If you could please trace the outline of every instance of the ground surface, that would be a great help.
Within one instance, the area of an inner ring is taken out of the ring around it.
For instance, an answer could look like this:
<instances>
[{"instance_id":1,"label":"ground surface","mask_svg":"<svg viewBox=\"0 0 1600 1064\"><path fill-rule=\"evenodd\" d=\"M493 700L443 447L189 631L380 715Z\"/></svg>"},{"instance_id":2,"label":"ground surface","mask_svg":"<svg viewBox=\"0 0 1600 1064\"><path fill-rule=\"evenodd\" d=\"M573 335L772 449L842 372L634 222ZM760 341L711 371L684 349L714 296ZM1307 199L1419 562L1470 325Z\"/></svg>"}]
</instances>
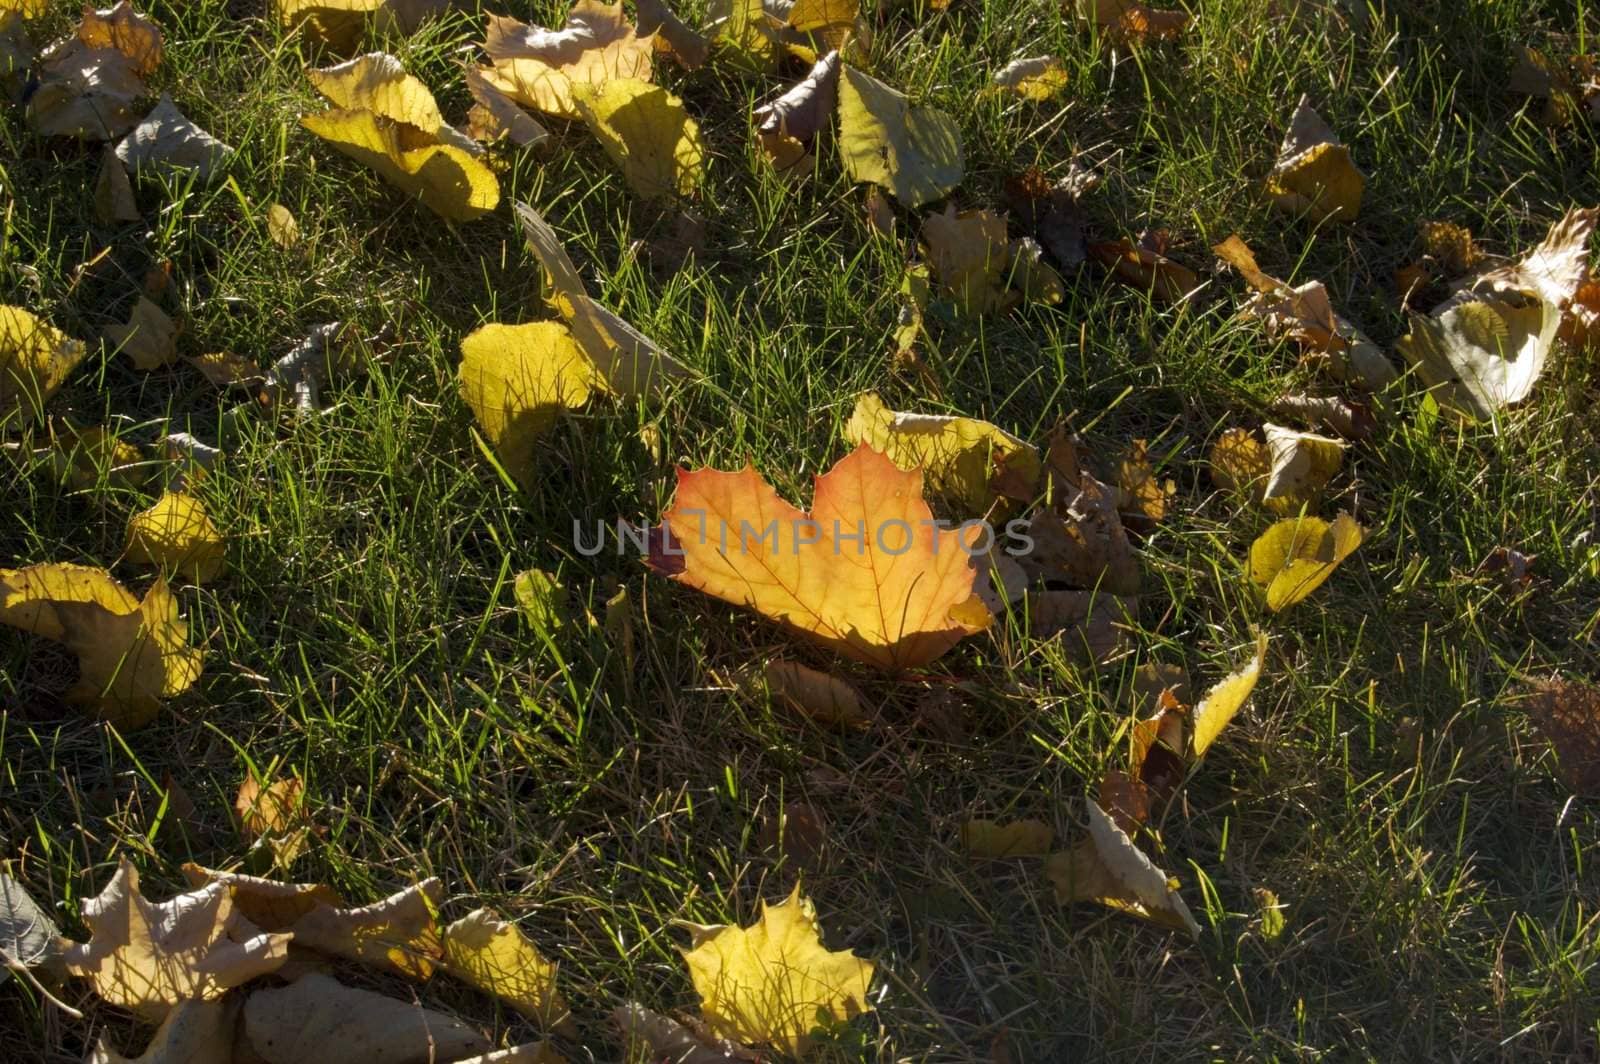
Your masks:
<instances>
[{"instance_id":1,"label":"ground surface","mask_svg":"<svg viewBox=\"0 0 1600 1064\"><path fill-rule=\"evenodd\" d=\"M941 313L930 377L896 376L890 357L904 244L872 238L854 188L829 156L817 181L786 189L751 148L746 113L781 82L660 66L710 138L706 251L680 273L659 274L631 247L672 224L633 197L587 132L565 127L546 156L511 153L496 216L452 229L314 140L295 120L317 105L295 42L240 3L152 3L169 45L155 85L240 153L229 181L185 194L144 192L147 223L111 233L92 220L95 152L32 137L13 109L0 114L0 291L83 337L118 319L150 262L172 259L191 352L223 349L276 358L319 322L342 317L395 338L388 360L335 392L326 415L285 426L256 421L202 493L229 539L230 577L181 598L208 651L205 680L147 729L123 735L81 721L51 700L71 662L40 641L0 628L0 853L38 896L59 900L64 927L128 852L156 897L179 885L181 861L224 864L244 850L228 812L248 762L302 774L330 831L294 871L369 901L430 873L444 877L454 914L482 901L512 916L555 959L593 1060L619 1057L606 1012L629 997L666 1010L694 1005L669 920L745 921L792 886L803 862L762 846L763 826L786 802L807 801L826 819L826 842L804 873L832 945L874 957L882 972L879 1008L823 1047L819 1060L1596 1059L1600 808L1566 796L1514 693L1524 675L1599 672L1596 525L1600 442L1594 360L1561 354L1532 398L1493 431L1442 425L1404 393L1337 483L1370 539L1308 603L1267 617L1240 576L1240 558L1267 520L1212 489L1202 457L1223 427L1256 424L1277 392L1309 377L1294 353L1231 315L1242 289L1224 274L1181 312L1085 269L1060 305L974 321ZM1238 230L1274 275L1325 279L1336 303L1385 347L1404 330L1391 279L1425 218L1467 224L1492 252L1520 251L1570 206L1600 203L1593 130L1548 131L1504 82L1519 43L1585 48L1598 23L1585 5L1528 2L1396 3L1357 30L1331 6L1208 0L1184 40L1117 60L1043 2L957 0L941 15L909 3L878 15L877 74L958 117L969 159L959 205L998 205L1003 178L1032 163L1060 175L1075 158L1105 175L1089 211L1102 236L1169 227L1176 257L1206 271L1210 244ZM1146 587L1138 655L1098 675L1016 632L969 640L935 667L960 696L947 720L917 717L921 685L869 682L885 724L843 738L731 690L733 670L790 640L763 622L646 574L636 558L576 554L571 523L655 518L670 497L673 466L754 464L793 500L845 450L838 427L861 389L900 409L974 414L1034 439L1065 415L1106 453L1140 436L1178 487L1175 516L1142 545ZM956 850L955 826L965 815L1042 816L1071 839L1126 712L1111 694L1139 660L1183 661L1204 684L1242 659L1257 622L1274 636L1261 687L1162 825L1166 859L1205 930L1198 944L1091 906L1057 907L1036 860L974 865ZM593 292L709 380L654 407L595 404L548 435L533 490L511 491L482 458L454 383L460 336L484 321L547 317L507 204L527 198L559 229ZM117 561L127 514L150 498L108 485L75 490L13 451L0 468L0 564ZM1360 222L1320 228L1274 213L1258 195L1290 108L1307 91L1370 176ZM147 375L96 355L57 401L90 424L115 416L142 443L174 424L211 439L224 400L187 365ZM622 585L637 608L633 660L602 633L538 640L511 603L510 575L531 565L554 571L595 611ZM391 45L458 118L468 103L456 63L483 23L469 11ZM6 1059L77 1060L91 1027L62 1021L11 984L0 990ZM1072 80L1060 102L1039 106L979 93L989 74L1013 57L1063 56ZM1497 544L1537 554L1537 582L1522 594L1464 577ZM518 1025L469 992L439 984L421 997L504 1032ZM303 258L270 242L259 211L285 203L309 240ZM156 815L167 772L193 797L198 824ZM1262 934L1259 887L1280 898L1287 927L1274 942ZM493 9L554 25L558 5L514 0ZM74 284L75 268L114 240L113 264ZM659 461L639 438L646 424L660 432Z\"/></svg>"}]
</instances>

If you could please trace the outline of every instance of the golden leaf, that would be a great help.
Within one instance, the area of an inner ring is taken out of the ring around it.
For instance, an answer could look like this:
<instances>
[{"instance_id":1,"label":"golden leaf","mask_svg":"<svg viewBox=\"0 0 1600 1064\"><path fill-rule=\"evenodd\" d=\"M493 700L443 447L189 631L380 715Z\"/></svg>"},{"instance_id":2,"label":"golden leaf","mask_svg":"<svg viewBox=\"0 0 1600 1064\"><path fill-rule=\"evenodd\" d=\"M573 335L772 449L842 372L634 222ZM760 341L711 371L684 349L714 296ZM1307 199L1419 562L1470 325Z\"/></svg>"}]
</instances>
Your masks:
<instances>
[{"instance_id":1,"label":"golden leaf","mask_svg":"<svg viewBox=\"0 0 1600 1064\"><path fill-rule=\"evenodd\" d=\"M25 19L37 18L48 10L51 0L0 0L0 12L15 14Z\"/></svg>"},{"instance_id":2,"label":"golden leaf","mask_svg":"<svg viewBox=\"0 0 1600 1064\"><path fill-rule=\"evenodd\" d=\"M1280 513L1294 512L1317 500L1328 483L1342 466L1344 444L1336 439L1296 431L1267 422L1262 428L1270 460L1269 473L1260 498L1271 508Z\"/></svg>"},{"instance_id":3,"label":"golden leaf","mask_svg":"<svg viewBox=\"0 0 1600 1064\"><path fill-rule=\"evenodd\" d=\"M187 646L188 626L178 615L177 605L163 580L158 579L140 600L102 569L68 564L41 564L18 570L0 570L0 622L63 644L79 656L80 680L68 693L69 700L93 706L97 717L127 729L148 723L159 710L161 700L189 689L201 673L201 651Z\"/></svg>"},{"instance_id":4,"label":"golden leaf","mask_svg":"<svg viewBox=\"0 0 1600 1064\"><path fill-rule=\"evenodd\" d=\"M1040 820L1026 819L1003 823L981 818L966 820L960 827L960 841L963 849L972 857L982 859L994 859L1046 855L1054 840L1054 829Z\"/></svg>"},{"instance_id":5,"label":"golden leaf","mask_svg":"<svg viewBox=\"0 0 1600 1064\"><path fill-rule=\"evenodd\" d=\"M479 69L487 82L521 104L549 114L569 118L581 117L573 93L578 85L596 90L615 79L653 80L652 54L655 46L652 38L638 36L634 27L625 21L620 3L606 5L595 0L577 0L561 30L549 30L491 14L484 48L493 65Z\"/></svg>"},{"instance_id":6,"label":"golden leaf","mask_svg":"<svg viewBox=\"0 0 1600 1064\"><path fill-rule=\"evenodd\" d=\"M623 174L635 194L647 199L673 195L689 196L698 188L704 173L705 149L697 124L690 118L681 101L664 89L634 78L609 79L597 87L574 85L571 96L575 108Z\"/></svg>"},{"instance_id":7,"label":"golden leaf","mask_svg":"<svg viewBox=\"0 0 1600 1064\"><path fill-rule=\"evenodd\" d=\"M1339 142L1331 129L1310 105L1308 96L1302 96L1290 123L1276 163L1267 179L1267 191L1276 206L1290 213L1306 213L1314 222L1332 218L1344 222L1352 221L1359 215L1365 178L1354 165L1348 147Z\"/></svg>"},{"instance_id":8,"label":"golden leaf","mask_svg":"<svg viewBox=\"0 0 1600 1064\"><path fill-rule=\"evenodd\" d=\"M369 21L381 31L413 32L425 18L448 8L452 0L273 0L280 24L285 30L302 32L310 39L343 54L349 51L358 43Z\"/></svg>"},{"instance_id":9,"label":"golden leaf","mask_svg":"<svg viewBox=\"0 0 1600 1064\"><path fill-rule=\"evenodd\" d=\"M575 340L611 390L623 398L659 394L670 380L689 377L689 370L612 312L589 297L576 270L555 233L539 213L526 203L514 205L528 245L543 266L555 292L554 302L572 330Z\"/></svg>"},{"instance_id":10,"label":"golden leaf","mask_svg":"<svg viewBox=\"0 0 1600 1064\"><path fill-rule=\"evenodd\" d=\"M138 369L149 372L177 361L175 341L177 326L162 309L142 294L131 310L126 324L106 326L104 336L130 358Z\"/></svg>"},{"instance_id":11,"label":"golden leaf","mask_svg":"<svg viewBox=\"0 0 1600 1064\"><path fill-rule=\"evenodd\" d=\"M156 566L169 573L176 573L197 584L213 580L225 570L225 540L199 500L188 494L168 491L149 509L136 514L130 519L125 553L128 560Z\"/></svg>"},{"instance_id":12,"label":"golden leaf","mask_svg":"<svg viewBox=\"0 0 1600 1064\"><path fill-rule=\"evenodd\" d=\"M570 1012L556 985L557 965L547 960L517 927L499 920L488 909L479 909L447 926L442 936L444 969L454 976L502 1000L548 1029L571 1025Z\"/></svg>"},{"instance_id":13,"label":"golden leaf","mask_svg":"<svg viewBox=\"0 0 1600 1064\"><path fill-rule=\"evenodd\" d=\"M866 998L876 967L848 951L828 951L823 945L813 904L796 889L778 906L763 902L760 920L748 928L726 925L688 925L692 937L691 948L682 952L701 1002L701 1013L715 1033L740 1043L772 1046L792 1054L801 1053L821 1014L844 1020L873 1008Z\"/></svg>"},{"instance_id":14,"label":"golden leaf","mask_svg":"<svg viewBox=\"0 0 1600 1064\"><path fill-rule=\"evenodd\" d=\"M1256 686L1264 662L1268 639L1266 633L1262 632L1257 635L1254 657L1246 665L1231 673L1212 687L1190 713L1190 749L1192 758L1199 759L1243 706Z\"/></svg>"},{"instance_id":15,"label":"golden leaf","mask_svg":"<svg viewBox=\"0 0 1600 1064\"><path fill-rule=\"evenodd\" d=\"M313 86L337 108L354 110L365 109L380 117L411 125L426 134L436 134L445 122L431 92L423 82L406 72L400 60L391 54L375 51L332 67L307 69L306 74Z\"/></svg>"},{"instance_id":16,"label":"golden leaf","mask_svg":"<svg viewBox=\"0 0 1600 1064\"><path fill-rule=\"evenodd\" d=\"M915 414L888 410L874 392L860 396L842 434L848 443L871 445L904 470L921 469L929 487L944 496L961 501L972 515L983 515L1001 496L994 488L994 478L1004 470L1027 484L1036 482L1041 472L1037 448L988 422L965 417Z\"/></svg>"},{"instance_id":17,"label":"golden leaf","mask_svg":"<svg viewBox=\"0 0 1600 1064\"><path fill-rule=\"evenodd\" d=\"M487 440L493 445L507 471L525 486L534 482L534 452L537 441L563 411L581 408L588 400L595 383L595 370L565 326L555 322L535 322L518 325L490 324L479 328L461 340L460 386L464 400L472 410Z\"/></svg>"},{"instance_id":18,"label":"golden leaf","mask_svg":"<svg viewBox=\"0 0 1600 1064\"><path fill-rule=\"evenodd\" d=\"M944 196L961 181L965 169L958 125L948 114L929 105L913 106L907 97L876 79L845 64L839 86L840 151L846 171L853 181L874 183L889 190L904 207L915 207Z\"/></svg>"},{"instance_id":19,"label":"golden leaf","mask_svg":"<svg viewBox=\"0 0 1600 1064\"><path fill-rule=\"evenodd\" d=\"M550 139L550 133L514 100L490 82L479 68L467 67L464 71L465 82L475 102L469 113L468 130L474 140L489 141L504 135L513 143L525 147L537 147Z\"/></svg>"},{"instance_id":20,"label":"golden leaf","mask_svg":"<svg viewBox=\"0 0 1600 1064\"><path fill-rule=\"evenodd\" d=\"M285 962L290 935L263 933L235 910L230 890L220 882L160 903L149 902L139 893L137 870L123 857L116 874L97 897L84 903L82 915L92 934L89 943L70 945L63 954L69 972L88 979L105 1002L138 1012L148 1018L161 1018L171 1006L189 999L217 1000L230 988L276 970Z\"/></svg>"},{"instance_id":21,"label":"golden leaf","mask_svg":"<svg viewBox=\"0 0 1600 1064\"><path fill-rule=\"evenodd\" d=\"M1096 26L1113 42L1137 46L1147 40L1169 40L1178 37L1188 26L1191 20L1187 12L1179 10L1153 8L1137 0L1075 0L1075 8L1079 20Z\"/></svg>"},{"instance_id":22,"label":"golden leaf","mask_svg":"<svg viewBox=\"0 0 1600 1064\"><path fill-rule=\"evenodd\" d=\"M7 423L13 414L29 419L42 417L44 403L51 398L70 374L87 357L87 347L21 307L0 304L0 427Z\"/></svg>"},{"instance_id":23,"label":"golden leaf","mask_svg":"<svg viewBox=\"0 0 1600 1064\"><path fill-rule=\"evenodd\" d=\"M455 221L469 221L493 210L499 201L499 185L494 173L480 160L458 144L440 142L434 135L364 110L335 109L301 117L301 125L348 156L374 169L378 174L443 217Z\"/></svg>"},{"instance_id":24,"label":"golden leaf","mask_svg":"<svg viewBox=\"0 0 1600 1064\"><path fill-rule=\"evenodd\" d=\"M964 311L971 314L982 314L1009 308L1019 300L1008 293L1007 274L1010 241L1005 220L989 210L958 211L950 204L943 213L927 215L922 227L922 237L941 288Z\"/></svg>"},{"instance_id":25,"label":"golden leaf","mask_svg":"<svg viewBox=\"0 0 1600 1064\"><path fill-rule=\"evenodd\" d=\"M51 461L57 475L76 488L94 487L103 483L128 488L138 487L148 479L149 470L141 450L105 427L96 426L79 428L65 420L60 426L51 425Z\"/></svg>"},{"instance_id":26,"label":"golden leaf","mask_svg":"<svg viewBox=\"0 0 1600 1064\"><path fill-rule=\"evenodd\" d=\"M1150 463L1147 440L1134 440L1118 458L1115 466L1119 509L1126 513L1139 515L1151 521L1159 522L1165 518L1171 497L1176 494L1176 484L1171 480L1159 481Z\"/></svg>"},{"instance_id":27,"label":"golden leaf","mask_svg":"<svg viewBox=\"0 0 1600 1064\"><path fill-rule=\"evenodd\" d=\"M1052 854L1046 863L1046 874L1054 886L1060 904L1089 900L1170 928L1185 931L1197 939L1201 930L1167 874L1156 867L1116 822L1093 800L1087 802L1090 822L1090 837L1072 850Z\"/></svg>"},{"instance_id":28,"label":"golden leaf","mask_svg":"<svg viewBox=\"0 0 1600 1064\"><path fill-rule=\"evenodd\" d=\"M1360 545L1365 532L1350 515L1341 513L1330 523L1312 516L1284 519L1272 525L1251 546L1249 560L1250 579L1265 591L1267 608L1276 612L1301 601L1325 581L1335 568Z\"/></svg>"},{"instance_id":29,"label":"golden leaf","mask_svg":"<svg viewBox=\"0 0 1600 1064\"><path fill-rule=\"evenodd\" d=\"M1485 257L1483 251L1476 244L1469 229L1453 223L1442 221L1429 221L1421 224L1419 231L1425 254L1439 261L1449 271L1456 274L1462 274L1471 270Z\"/></svg>"},{"instance_id":30,"label":"golden leaf","mask_svg":"<svg viewBox=\"0 0 1600 1064\"><path fill-rule=\"evenodd\" d=\"M679 582L771 618L846 656L896 672L929 663L966 636L986 628L991 617L973 588L977 569L967 552L980 532L937 529L923 496L921 471L900 471L890 460L864 443L817 480L812 511L805 513L787 503L749 466L738 472L679 470L675 501L653 538L649 564Z\"/></svg>"},{"instance_id":31,"label":"golden leaf","mask_svg":"<svg viewBox=\"0 0 1600 1064\"><path fill-rule=\"evenodd\" d=\"M992 76L991 83L994 89L1008 91L1024 99L1036 102L1045 102L1059 95L1069 83L1069 77L1060 59L1052 56L1014 60Z\"/></svg>"}]
</instances>

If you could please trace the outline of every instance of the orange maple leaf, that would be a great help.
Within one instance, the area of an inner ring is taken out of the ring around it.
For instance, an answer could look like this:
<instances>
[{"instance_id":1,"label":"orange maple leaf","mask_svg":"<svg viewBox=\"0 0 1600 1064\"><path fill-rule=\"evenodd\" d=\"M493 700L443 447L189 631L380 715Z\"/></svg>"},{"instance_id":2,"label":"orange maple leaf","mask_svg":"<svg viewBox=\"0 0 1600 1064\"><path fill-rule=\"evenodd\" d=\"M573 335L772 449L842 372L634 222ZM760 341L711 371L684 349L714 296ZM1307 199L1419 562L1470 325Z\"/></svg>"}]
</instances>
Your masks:
<instances>
[{"instance_id":1,"label":"orange maple leaf","mask_svg":"<svg viewBox=\"0 0 1600 1064\"><path fill-rule=\"evenodd\" d=\"M969 553L987 537L982 527L938 528L924 499L922 470L902 471L881 453L863 444L815 481L814 503L809 514L787 503L749 465L737 472L679 469L675 501L651 539L649 565L679 582L769 617L851 658L897 672L930 663L964 637L987 627L991 617L972 589L978 568Z\"/></svg>"}]
</instances>

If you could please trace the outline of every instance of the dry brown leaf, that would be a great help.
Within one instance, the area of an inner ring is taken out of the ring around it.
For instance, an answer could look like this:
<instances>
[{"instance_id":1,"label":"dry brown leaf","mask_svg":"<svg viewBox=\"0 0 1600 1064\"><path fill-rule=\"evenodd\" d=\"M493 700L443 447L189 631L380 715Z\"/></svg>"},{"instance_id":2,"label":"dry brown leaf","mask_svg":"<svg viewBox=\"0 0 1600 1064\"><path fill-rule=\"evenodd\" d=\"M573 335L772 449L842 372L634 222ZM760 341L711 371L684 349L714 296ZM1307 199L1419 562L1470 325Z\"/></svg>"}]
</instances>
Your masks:
<instances>
[{"instance_id":1,"label":"dry brown leaf","mask_svg":"<svg viewBox=\"0 0 1600 1064\"><path fill-rule=\"evenodd\" d=\"M777 701L789 709L823 724L852 728L870 726L873 718L858 690L852 685L836 676L813 669L797 662L775 659L750 674L752 684L764 688Z\"/></svg>"},{"instance_id":2,"label":"dry brown leaf","mask_svg":"<svg viewBox=\"0 0 1600 1064\"><path fill-rule=\"evenodd\" d=\"M1301 393L1291 393L1280 396L1272 402L1271 409L1275 415L1297 418L1314 425L1320 424L1347 439L1360 441L1370 439L1376 429L1377 421L1371 406L1365 403L1336 396L1318 396Z\"/></svg>"},{"instance_id":3,"label":"dry brown leaf","mask_svg":"<svg viewBox=\"0 0 1600 1064\"><path fill-rule=\"evenodd\" d=\"M235 910L230 890L220 882L157 904L148 901L139 893L137 870L123 857L115 875L97 897L84 903L82 915L92 934L88 943L69 946L63 956L70 973L89 979L102 1000L152 1019L163 1017L172 1006L189 999L216 1000L230 988L275 970L285 962L290 935L264 933Z\"/></svg>"},{"instance_id":4,"label":"dry brown leaf","mask_svg":"<svg viewBox=\"0 0 1600 1064\"><path fill-rule=\"evenodd\" d=\"M343 899L331 888L324 885L288 883L230 872L208 869L193 863L186 863L181 867L186 879L192 887L202 887L214 882L223 883L229 888L239 912L253 924L269 931L286 932L303 916L320 906L340 908L344 905Z\"/></svg>"},{"instance_id":5,"label":"dry brown leaf","mask_svg":"<svg viewBox=\"0 0 1600 1064\"><path fill-rule=\"evenodd\" d=\"M106 339L132 360L137 369L151 371L173 363L177 360L175 341L177 324L157 305L142 294L130 311L128 321L124 324L107 326L103 331Z\"/></svg>"},{"instance_id":6,"label":"dry brown leaf","mask_svg":"<svg viewBox=\"0 0 1600 1064\"><path fill-rule=\"evenodd\" d=\"M129 132L137 122L136 101L147 92L143 79L155 71L162 56L162 36L156 24L136 12L127 0L122 0L111 9L97 10L86 7L75 35L53 45L39 58L38 83L27 100L27 120L43 136L67 136L95 140L110 140Z\"/></svg>"},{"instance_id":7,"label":"dry brown leaf","mask_svg":"<svg viewBox=\"0 0 1600 1064\"><path fill-rule=\"evenodd\" d=\"M592 0L577 0L561 30L551 30L490 14L484 48L492 64L479 69L486 81L518 103L558 117L581 118L573 90L578 85L598 90L615 79L653 80L653 39L639 35L624 17L621 3L607 4Z\"/></svg>"},{"instance_id":8,"label":"dry brown leaf","mask_svg":"<svg viewBox=\"0 0 1600 1064\"><path fill-rule=\"evenodd\" d=\"M1029 518L1025 533L1032 538L1031 548L1017 559L1032 579L1117 596L1137 595L1140 584L1140 570L1116 507L1116 490L1084 473L1080 473L1077 486L1058 502L1060 511L1041 510Z\"/></svg>"},{"instance_id":9,"label":"dry brown leaf","mask_svg":"<svg viewBox=\"0 0 1600 1064\"><path fill-rule=\"evenodd\" d=\"M1153 864L1119 825L1097 804L1089 800L1090 836L1071 851L1057 852L1046 861L1046 874L1053 884L1059 902L1094 901L1172 929L1185 931L1197 939L1201 930L1177 891L1175 882Z\"/></svg>"},{"instance_id":10,"label":"dry brown leaf","mask_svg":"<svg viewBox=\"0 0 1600 1064\"><path fill-rule=\"evenodd\" d=\"M760 1060L758 1054L732 1042L707 1034L703 1037L686 1025L636 1003L630 1002L613 1009L612 1017L631 1050L642 1045L661 1059L677 1064L725 1064Z\"/></svg>"},{"instance_id":11,"label":"dry brown leaf","mask_svg":"<svg viewBox=\"0 0 1600 1064\"><path fill-rule=\"evenodd\" d=\"M1171 479L1163 480L1158 479L1149 461L1147 440L1133 440L1115 462L1119 509L1126 515L1136 515L1152 522L1159 522L1165 519L1170 500L1176 494L1177 486Z\"/></svg>"},{"instance_id":12,"label":"dry brown leaf","mask_svg":"<svg viewBox=\"0 0 1600 1064\"><path fill-rule=\"evenodd\" d=\"M1087 246L1087 254L1112 271L1114 277L1133 288L1146 292L1159 301L1172 304L1183 302L1200 287L1200 277L1193 271L1171 259L1151 245L1150 234L1145 234L1137 245L1126 237L1115 241L1094 243Z\"/></svg>"},{"instance_id":13,"label":"dry brown leaf","mask_svg":"<svg viewBox=\"0 0 1600 1064\"><path fill-rule=\"evenodd\" d=\"M1577 795L1600 796L1600 688L1582 681L1554 679L1533 683L1530 716L1555 753L1557 777Z\"/></svg>"},{"instance_id":14,"label":"dry brown leaf","mask_svg":"<svg viewBox=\"0 0 1600 1064\"><path fill-rule=\"evenodd\" d=\"M1317 222L1330 219L1346 222L1354 221L1359 214L1365 179L1354 164L1348 147L1340 143L1331 129L1310 105L1309 96L1302 96L1292 117L1276 162L1267 180L1266 189L1274 204L1293 215L1304 213Z\"/></svg>"},{"instance_id":15,"label":"dry brown leaf","mask_svg":"<svg viewBox=\"0 0 1600 1064\"><path fill-rule=\"evenodd\" d=\"M241 1038L265 1064L307 1064L312 1061L345 1064L431 1064L489 1052L491 1044L473 1028L454 1018L403 1000L345 986L326 975L311 972L286 987L257 990L246 999L243 1009Z\"/></svg>"},{"instance_id":16,"label":"dry brown leaf","mask_svg":"<svg viewBox=\"0 0 1600 1064\"><path fill-rule=\"evenodd\" d=\"M487 79L479 68L469 66L464 69L464 80L476 104L469 113L469 134L474 140L488 142L505 135L514 144L524 147L538 147L550 139L551 134L512 98Z\"/></svg>"}]
</instances>

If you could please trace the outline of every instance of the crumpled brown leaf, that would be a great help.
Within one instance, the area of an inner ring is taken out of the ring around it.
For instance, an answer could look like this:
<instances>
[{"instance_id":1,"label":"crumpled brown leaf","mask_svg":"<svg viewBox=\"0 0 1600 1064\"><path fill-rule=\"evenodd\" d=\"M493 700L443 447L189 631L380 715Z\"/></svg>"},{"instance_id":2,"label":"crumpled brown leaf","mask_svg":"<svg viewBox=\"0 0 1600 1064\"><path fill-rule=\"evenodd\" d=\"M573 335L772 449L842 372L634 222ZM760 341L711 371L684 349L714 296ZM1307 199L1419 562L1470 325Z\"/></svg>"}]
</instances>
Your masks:
<instances>
[{"instance_id":1,"label":"crumpled brown leaf","mask_svg":"<svg viewBox=\"0 0 1600 1064\"><path fill-rule=\"evenodd\" d=\"M1541 733L1555 751L1557 777L1576 794L1587 796L1600 795L1600 689L1589 683L1574 680L1553 679L1532 683L1531 690L1530 715Z\"/></svg>"},{"instance_id":2,"label":"crumpled brown leaf","mask_svg":"<svg viewBox=\"0 0 1600 1064\"><path fill-rule=\"evenodd\" d=\"M1142 233L1137 243L1125 237L1114 241L1093 243L1087 246L1087 253L1111 271L1113 276L1124 284L1147 293L1160 302L1175 304L1186 301L1200 286L1200 278L1195 272L1166 256L1166 233L1157 231Z\"/></svg>"},{"instance_id":3,"label":"crumpled brown leaf","mask_svg":"<svg viewBox=\"0 0 1600 1064\"><path fill-rule=\"evenodd\" d=\"M1201 929L1176 889L1176 884L1148 858L1110 815L1092 800L1087 802L1091 835L1072 850L1055 853L1046 861L1046 873L1053 885L1060 904L1090 900L1176 930L1184 930L1197 939Z\"/></svg>"},{"instance_id":4,"label":"crumpled brown leaf","mask_svg":"<svg viewBox=\"0 0 1600 1064\"><path fill-rule=\"evenodd\" d=\"M147 92L144 80L159 66L163 47L161 32L154 22L137 13L128 0L122 0L112 8L100 10L86 8L75 35L47 49L39 63L39 83L27 102L27 118L37 133L47 136L69 136L91 140L111 140L128 132L137 122L135 102Z\"/></svg>"},{"instance_id":5,"label":"crumpled brown leaf","mask_svg":"<svg viewBox=\"0 0 1600 1064\"><path fill-rule=\"evenodd\" d=\"M124 856L115 875L97 897L85 902L82 915L92 934L90 942L69 946L63 954L68 971L90 980L101 999L153 1019L163 1017L172 1006L189 999L217 1000L230 988L276 970L285 962L290 935L265 933L237 912L228 886L218 882L157 904L147 901L140 893L138 872Z\"/></svg>"}]
</instances>

